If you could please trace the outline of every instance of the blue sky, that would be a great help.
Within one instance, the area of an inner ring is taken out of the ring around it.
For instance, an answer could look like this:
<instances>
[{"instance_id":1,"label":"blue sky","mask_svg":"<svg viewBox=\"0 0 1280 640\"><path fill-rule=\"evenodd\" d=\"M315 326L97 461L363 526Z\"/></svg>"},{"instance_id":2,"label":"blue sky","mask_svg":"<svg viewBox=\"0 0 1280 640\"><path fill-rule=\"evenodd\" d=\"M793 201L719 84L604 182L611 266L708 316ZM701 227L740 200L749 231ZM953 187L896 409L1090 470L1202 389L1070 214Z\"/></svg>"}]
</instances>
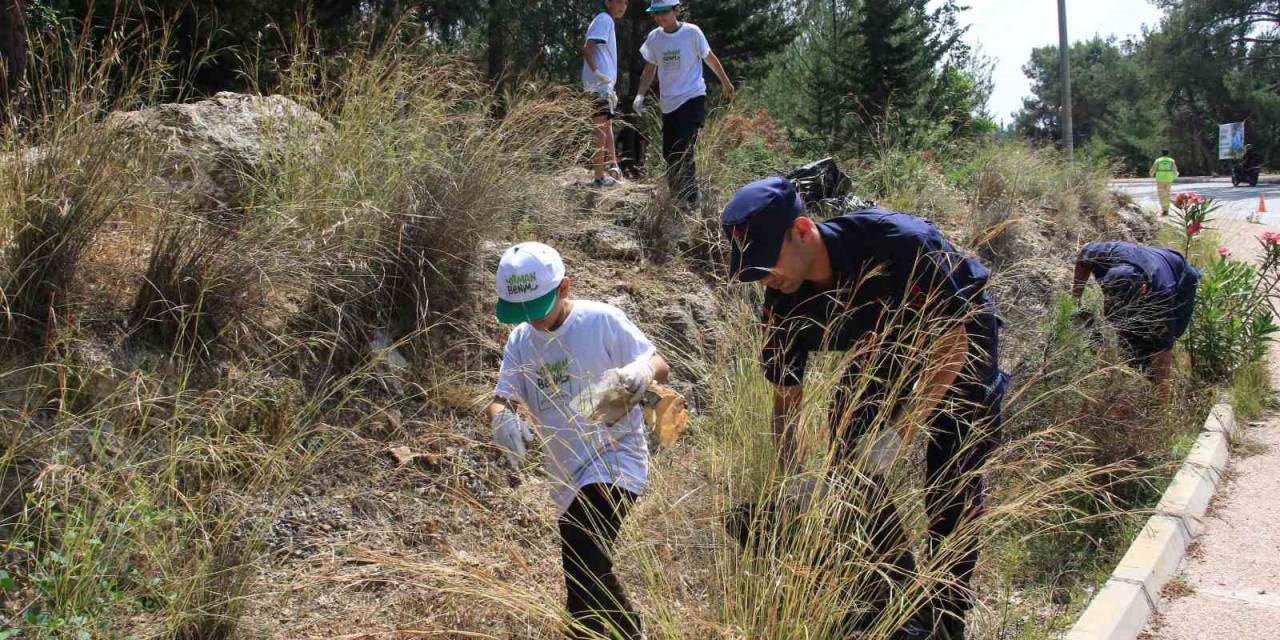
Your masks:
<instances>
[{"instance_id":1,"label":"blue sky","mask_svg":"<svg viewBox=\"0 0 1280 640\"><path fill-rule=\"evenodd\" d=\"M1057 0L967 0L971 8L963 17L971 26L967 39L996 61L993 77L995 86L989 110L998 121L1009 121L1013 112L1020 108L1022 96L1029 95L1030 84L1021 70L1035 47L1058 43ZM1089 38L1095 35L1124 37L1141 33L1143 25L1156 26L1162 13L1147 0L1067 0L1069 38L1073 41Z\"/></svg>"}]
</instances>

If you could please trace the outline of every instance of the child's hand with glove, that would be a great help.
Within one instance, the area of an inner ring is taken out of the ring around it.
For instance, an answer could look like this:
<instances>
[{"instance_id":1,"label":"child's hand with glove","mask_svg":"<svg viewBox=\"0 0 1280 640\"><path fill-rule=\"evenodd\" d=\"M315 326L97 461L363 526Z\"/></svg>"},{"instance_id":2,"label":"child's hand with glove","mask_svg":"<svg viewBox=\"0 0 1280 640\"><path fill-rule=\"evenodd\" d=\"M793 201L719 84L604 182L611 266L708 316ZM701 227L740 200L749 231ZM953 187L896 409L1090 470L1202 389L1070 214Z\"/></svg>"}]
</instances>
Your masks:
<instances>
[{"instance_id":1,"label":"child's hand with glove","mask_svg":"<svg viewBox=\"0 0 1280 640\"><path fill-rule=\"evenodd\" d=\"M637 405L643 401L645 393L654 380L655 374L654 368L647 358L618 368L607 370L582 407L584 415L589 415L592 420L608 425L613 425L623 418Z\"/></svg>"}]
</instances>

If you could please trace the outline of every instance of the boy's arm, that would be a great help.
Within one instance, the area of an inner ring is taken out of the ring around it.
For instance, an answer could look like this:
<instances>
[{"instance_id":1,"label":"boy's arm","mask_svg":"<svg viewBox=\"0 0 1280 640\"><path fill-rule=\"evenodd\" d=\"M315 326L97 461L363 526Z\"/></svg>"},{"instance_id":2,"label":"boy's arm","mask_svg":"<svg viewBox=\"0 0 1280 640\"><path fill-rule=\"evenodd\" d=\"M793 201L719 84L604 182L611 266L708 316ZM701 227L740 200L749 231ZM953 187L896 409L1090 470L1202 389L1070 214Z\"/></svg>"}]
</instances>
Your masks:
<instances>
[{"instance_id":1,"label":"boy's arm","mask_svg":"<svg viewBox=\"0 0 1280 640\"><path fill-rule=\"evenodd\" d=\"M726 97L731 99L734 97L736 90L733 84L728 77L722 65L717 56L713 52L709 52L705 58L705 62L713 71L719 80L725 92Z\"/></svg>"},{"instance_id":2,"label":"boy's arm","mask_svg":"<svg viewBox=\"0 0 1280 640\"><path fill-rule=\"evenodd\" d=\"M582 55L589 69L593 72L597 72L597 69L595 59L595 49L600 43L599 41L591 39L587 39L582 49Z\"/></svg>"},{"instance_id":3,"label":"boy's arm","mask_svg":"<svg viewBox=\"0 0 1280 640\"><path fill-rule=\"evenodd\" d=\"M647 63L641 77L638 93L637 96L643 96L647 94L649 90L657 71L657 66L652 63Z\"/></svg>"}]
</instances>

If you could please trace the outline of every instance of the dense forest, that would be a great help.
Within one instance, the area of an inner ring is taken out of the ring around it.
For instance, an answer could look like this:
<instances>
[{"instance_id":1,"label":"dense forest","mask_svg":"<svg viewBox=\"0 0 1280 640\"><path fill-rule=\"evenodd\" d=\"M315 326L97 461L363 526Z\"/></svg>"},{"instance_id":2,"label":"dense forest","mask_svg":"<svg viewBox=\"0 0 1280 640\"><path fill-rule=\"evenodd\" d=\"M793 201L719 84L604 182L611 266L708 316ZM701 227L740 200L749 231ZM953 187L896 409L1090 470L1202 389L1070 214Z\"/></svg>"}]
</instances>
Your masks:
<instances>
[{"instance_id":1,"label":"dense forest","mask_svg":"<svg viewBox=\"0 0 1280 640\"><path fill-rule=\"evenodd\" d=\"M954 0L688 0L686 18L701 25L737 83L748 88L744 99L766 111L801 150L859 152L884 143L884 131L909 132L910 139L891 143L927 149L959 138L996 135L997 127L985 108L991 87L990 63L964 41L963 6ZM89 43L129 28L166 29L176 40L174 68L183 71L170 99L246 88L273 74L306 25L315 29L316 46L328 55L340 55L355 42L375 42L381 33L417 38L425 46L469 55L485 70L491 82L513 86L523 83L577 83L582 30L599 7L594 0L547 1L381 0L5 0L0 17L0 54L6 71L0 87L0 102L11 105L22 101L26 34L72 33ZM1258 157L1269 166L1280 164L1280 0L1155 0L1165 12L1159 27L1126 41L1093 39L1072 44L1076 142L1087 153L1108 157L1128 172L1142 172L1157 149L1171 146L1185 173L1222 172L1216 151L1218 123L1244 121ZM1035 49L1024 68L1034 87L1009 133L1047 144L1059 144L1060 102L1057 47ZM633 1L619 29L622 104L630 105L643 64L636 50L653 25L642 0ZM244 72L246 59L257 72Z\"/></svg>"}]
</instances>

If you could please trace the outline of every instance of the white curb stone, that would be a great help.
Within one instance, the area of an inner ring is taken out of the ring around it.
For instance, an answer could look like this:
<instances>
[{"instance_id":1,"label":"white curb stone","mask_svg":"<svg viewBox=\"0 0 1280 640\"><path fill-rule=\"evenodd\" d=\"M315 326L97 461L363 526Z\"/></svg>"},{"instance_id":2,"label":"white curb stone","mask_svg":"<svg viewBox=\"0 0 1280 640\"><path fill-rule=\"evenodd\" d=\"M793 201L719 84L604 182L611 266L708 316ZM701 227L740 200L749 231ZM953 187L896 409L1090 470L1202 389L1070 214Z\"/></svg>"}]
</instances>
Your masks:
<instances>
[{"instance_id":1,"label":"white curb stone","mask_svg":"<svg viewBox=\"0 0 1280 640\"><path fill-rule=\"evenodd\" d=\"M1213 471L1216 484L1225 470L1229 452L1229 444L1227 434L1220 432L1211 432L1207 431L1201 433L1191 450L1184 464Z\"/></svg>"},{"instance_id":2,"label":"white curb stone","mask_svg":"<svg viewBox=\"0 0 1280 640\"><path fill-rule=\"evenodd\" d=\"M1213 407L1207 420L1204 426L1205 431L1224 433L1229 437L1235 434L1237 426L1233 408L1228 404L1220 403Z\"/></svg>"},{"instance_id":3,"label":"white curb stone","mask_svg":"<svg viewBox=\"0 0 1280 640\"><path fill-rule=\"evenodd\" d=\"M1237 427L1233 408L1225 401L1213 407L1195 444L1163 495L1153 515L1133 542L1106 584L1094 597L1081 617L1065 636L1066 640L1135 640L1154 609L1159 606L1161 590L1175 574L1190 543L1204 528L1203 518L1226 467L1229 456L1229 440Z\"/></svg>"},{"instance_id":4,"label":"white curb stone","mask_svg":"<svg viewBox=\"0 0 1280 640\"><path fill-rule=\"evenodd\" d=\"M1183 525L1175 518L1158 514L1150 519L1134 541L1113 572L1113 578L1141 585L1145 592L1149 602L1158 605L1162 588L1177 571L1190 539Z\"/></svg>"},{"instance_id":5,"label":"white curb stone","mask_svg":"<svg viewBox=\"0 0 1280 640\"><path fill-rule=\"evenodd\" d=\"M1202 533L1205 526L1202 519L1215 492L1217 472L1211 469L1184 464L1173 479L1156 508L1157 512L1181 518L1189 533L1194 537Z\"/></svg>"},{"instance_id":6,"label":"white curb stone","mask_svg":"<svg viewBox=\"0 0 1280 640\"><path fill-rule=\"evenodd\" d=\"M1130 640L1136 637L1144 626L1151 612L1151 608L1141 586L1113 579L1108 581L1101 591L1096 595L1085 612L1067 636L1065 640Z\"/></svg>"}]
</instances>

